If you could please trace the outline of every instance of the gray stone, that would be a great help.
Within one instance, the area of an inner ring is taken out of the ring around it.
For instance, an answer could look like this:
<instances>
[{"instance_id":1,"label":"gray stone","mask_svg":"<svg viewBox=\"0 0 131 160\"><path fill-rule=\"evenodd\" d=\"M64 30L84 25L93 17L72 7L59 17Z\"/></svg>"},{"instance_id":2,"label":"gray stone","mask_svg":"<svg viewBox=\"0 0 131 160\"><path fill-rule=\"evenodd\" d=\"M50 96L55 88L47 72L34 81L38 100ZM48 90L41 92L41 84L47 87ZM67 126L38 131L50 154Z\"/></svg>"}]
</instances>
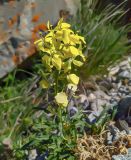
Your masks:
<instances>
[{"instance_id":1,"label":"gray stone","mask_svg":"<svg viewBox=\"0 0 131 160\"><path fill-rule=\"evenodd\" d=\"M70 107L69 109L69 113L71 117L75 115L78 111L79 110L75 107Z\"/></svg>"},{"instance_id":2,"label":"gray stone","mask_svg":"<svg viewBox=\"0 0 131 160\"><path fill-rule=\"evenodd\" d=\"M113 155L112 158L112 160L128 160L126 156L122 155Z\"/></svg>"},{"instance_id":3,"label":"gray stone","mask_svg":"<svg viewBox=\"0 0 131 160\"><path fill-rule=\"evenodd\" d=\"M120 78L126 78L130 79L131 77L131 73L128 71L126 70L119 73L119 75Z\"/></svg>"},{"instance_id":4,"label":"gray stone","mask_svg":"<svg viewBox=\"0 0 131 160\"><path fill-rule=\"evenodd\" d=\"M127 66L128 62L129 64L128 60L126 60L121 62L120 63L119 65L120 67Z\"/></svg>"},{"instance_id":5,"label":"gray stone","mask_svg":"<svg viewBox=\"0 0 131 160\"><path fill-rule=\"evenodd\" d=\"M129 147L128 152L126 155L114 155L112 156L112 160L131 160L131 147L130 149Z\"/></svg>"},{"instance_id":6,"label":"gray stone","mask_svg":"<svg viewBox=\"0 0 131 160\"><path fill-rule=\"evenodd\" d=\"M131 107L131 97L127 97L123 99L118 103L118 109L116 110L118 110L116 115L115 118L116 120L121 119L126 119L129 113L131 114L129 111L130 111Z\"/></svg>"},{"instance_id":7,"label":"gray stone","mask_svg":"<svg viewBox=\"0 0 131 160\"><path fill-rule=\"evenodd\" d=\"M79 96L79 97L77 101L78 105L79 106L83 109L85 110L86 109L89 107L89 101L87 96L83 94L82 94L80 95Z\"/></svg>"},{"instance_id":8,"label":"gray stone","mask_svg":"<svg viewBox=\"0 0 131 160\"><path fill-rule=\"evenodd\" d=\"M36 149L32 149L34 150L30 150L29 153L28 160L36 160L37 154L37 153Z\"/></svg>"},{"instance_id":9,"label":"gray stone","mask_svg":"<svg viewBox=\"0 0 131 160\"><path fill-rule=\"evenodd\" d=\"M89 121L92 122L96 119L96 116L94 112L93 112L89 114L88 117Z\"/></svg>"},{"instance_id":10,"label":"gray stone","mask_svg":"<svg viewBox=\"0 0 131 160\"><path fill-rule=\"evenodd\" d=\"M110 90L112 87L112 83L111 82L107 80L102 80L104 81L99 82L99 86L103 88L103 87L107 89L108 90Z\"/></svg>"},{"instance_id":11,"label":"gray stone","mask_svg":"<svg viewBox=\"0 0 131 160\"><path fill-rule=\"evenodd\" d=\"M129 148L128 151L128 156L131 156L131 148Z\"/></svg>"},{"instance_id":12,"label":"gray stone","mask_svg":"<svg viewBox=\"0 0 131 160\"><path fill-rule=\"evenodd\" d=\"M108 145L112 144L113 135L109 132L107 134L107 143Z\"/></svg>"},{"instance_id":13,"label":"gray stone","mask_svg":"<svg viewBox=\"0 0 131 160\"><path fill-rule=\"evenodd\" d=\"M109 76L113 76L117 74L119 70L119 66L118 66L111 68L109 72Z\"/></svg>"},{"instance_id":14,"label":"gray stone","mask_svg":"<svg viewBox=\"0 0 131 160\"><path fill-rule=\"evenodd\" d=\"M89 101L90 102L94 102L96 100L96 96L92 93L90 93L88 97L87 97Z\"/></svg>"}]
</instances>

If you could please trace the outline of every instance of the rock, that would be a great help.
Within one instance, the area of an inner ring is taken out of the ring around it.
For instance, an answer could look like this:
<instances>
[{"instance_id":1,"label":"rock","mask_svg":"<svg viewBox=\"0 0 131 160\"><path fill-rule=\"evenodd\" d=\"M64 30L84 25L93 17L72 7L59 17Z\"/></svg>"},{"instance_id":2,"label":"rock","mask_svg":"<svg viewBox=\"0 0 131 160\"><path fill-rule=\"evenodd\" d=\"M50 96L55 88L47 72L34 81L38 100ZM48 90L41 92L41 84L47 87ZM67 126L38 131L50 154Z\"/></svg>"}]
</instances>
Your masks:
<instances>
[{"instance_id":1,"label":"rock","mask_svg":"<svg viewBox=\"0 0 131 160\"><path fill-rule=\"evenodd\" d=\"M12 148L12 140L9 138L5 138L2 143L5 147L11 150Z\"/></svg>"},{"instance_id":2,"label":"rock","mask_svg":"<svg viewBox=\"0 0 131 160\"><path fill-rule=\"evenodd\" d=\"M75 15L77 11L78 8L80 8L80 0L65 0L65 1L67 5L67 7L72 15Z\"/></svg>"},{"instance_id":3,"label":"rock","mask_svg":"<svg viewBox=\"0 0 131 160\"><path fill-rule=\"evenodd\" d=\"M120 88L122 86L122 82L120 81L117 86L117 88Z\"/></svg>"},{"instance_id":4,"label":"rock","mask_svg":"<svg viewBox=\"0 0 131 160\"><path fill-rule=\"evenodd\" d=\"M119 67L117 66L112 68L111 68L109 72L109 76L112 76L117 74L119 70Z\"/></svg>"},{"instance_id":5,"label":"rock","mask_svg":"<svg viewBox=\"0 0 131 160\"><path fill-rule=\"evenodd\" d=\"M96 112L96 116L99 116L103 110L103 105L104 107L107 103L107 101L99 99L96 100L96 101L92 103L90 107L92 111Z\"/></svg>"},{"instance_id":6,"label":"rock","mask_svg":"<svg viewBox=\"0 0 131 160\"><path fill-rule=\"evenodd\" d=\"M123 96L129 95L130 92L128 87L122 86L118 89L118 93L121 93L121 96L125 97Z\"/></svg>"},{"instance_id":7,"label":"rock","mask_svg":"<svg viewBox=\"0 0 131 160\"><path fill-rule=\"evenodd\" d=\"M131 148L128 149L128 154L124 155L114 155L112 156L112 160L131 160Z\"/></svg>"},{"instance_id":8,"label":"rock","mask_svg":"<svg viewBox=\"0 0 131 160\"><path fill-rule=\"evenodd\" d=\"M110 99L110 103L113 105L117 105L118 101L113 97Z\"/></svg>"},{"instance_id":9,"label":"rock","mask_svg":"<svg viewBox=\"0 0 131 160\"><path fill-rule=\"evenodd\" d=\"M69 104L68 107L68 112L71 117L77 113L78 111L78 110L75 105L74 99L72 99Z\"/></svg>"},{"instance_id":10,"label":"rock","mask_svg":"<svg viewBox=\"0 0 131 160\"><path fill-rule=\"evenodd\" d=\"M121 78L126 78L130 79L131 77L131 73L129 71L125 70L125 71L120 72L118 76Z\"/></svg>"},{"instance_id":11,"label":"rock","mask_svg":"<svg viewBox=\"0 0 131 160\"><path fill-rule=\"evenodd\" d=\"M121 70L123 70L130 69L131 67L130 63L130 59L128 58L127 60L123 61L119 64Z\"/></svg>"},{"instance_id":12,"label":"rock","mask_svg":"<svg viewBox=\"0 0 131 160\"><path fill-rule=\"evenodd\" d=\"M89 106L89 101L86 95L82 94L80 95L79 96L79 97L77 101L78 105L79 106L83 109L86 110Z\"/></svg>"},{"instance_id":13,"label":"rock","mask_svg":"<svg viewBox=\"0 0 131 160\"><path fill-rule=\"evenodd\" d=\"M94 95L96 96L96 100L97 99L107 100L107 102L110 98L106 93L100 90L98 90L94 92Z\"/></svg>"},{"instance_id":14,"label":"rock","mask_svg":"<svg viewBox=\"0 0 131 160\"><path fill-rule=\"evenodd\" d=\"M131 86L131 80L128 81L128 86Z\"/></svg>"},{"instance_id":15,"label":"rock","mask_svg":"<svg viewBox=\"0 0 131 160\"><path fill-rule=\"evenodd\" d=\"M95 99L96 101L96 96L92 93L90 93L88 97L89 102L94 102Z\"/></svg>"},{"instance_id":16,"label":"rock","mask_svg":"<svg viewBox=\"0 0 131 160\"><path fill-rule=\"evenodd\" d=\"M71 107L69 110L69 113L71 117L75 115L78 111L79 110L75 107Z\"/></svg>"},{"instance_id":17,"label":"rock","mask_svg":"<svg viewBox=\"0 0 131 160\"><path fill-rule=\"evenodd\" d=\"M118 140L119 139L121 134L120 133L119 129L114 125L109 125L109 132L112 136L112 142Z\"/></svg>"},{"instance_id":18,"label":"rock","mask_svg":"<svg viewBox=\"0 0 131 160\"><path fill-rule=\"evenodd\" d=\"M94 112L93 112L89 114L88 117L89 123L91 123L95 121L96 120L96 116L95 116Z\"/></svg>"},{"instance_id":19,"label":"rock","mask_svg":"<svg viewBox=\"0 0 131 160\"><path fill-rule=\"evenodd\" d=\"M112 76L112 83L118 83L118 79L114 76Z\"/></svg>"},{"instance_id":20,"label":"rock","mask_svg":"<svg viewBox=\"0 0 131 160\"><path fill-rule=\"evenodd\" d=\"M128 123L130 127L131 125L131 116L130 116L129 117L128 116L126 120ZM131 133L131 129L129 132Z\"/></svg>"},{"instance_id":21,"label":"rock","mask_svg":"<svg viewBox=\"0 0 131 160\"><path fill-rule=\"evenodd\" d=\"M112 92L111 95L112 97L116 97L117 96L117 92Z\"/></svg>"},{"instance_id":22,"label":"rock","mask_svg":"<svg viewBox=\"0 0 131 160\"><path fill-rule=\"evenodd\" d=\"M102 80L104 81L99 82L99 86L102 87L103 87L108 90L110 90L112 87L112 83L111 82L107 80Z\"/></svg>"},{"instance_id":23,"label":"rock","mask_svg":"<svg viewBox=\"0 0 131 160\"><path fill-rule=\"evenodd\" d=\"M30 151L29 152L28 160L36 160L37 154L37 153L36 149L34 149Z\"/></svg>"},{"instance_id":24,"label":"rock","mask_svg":"<svg viewBox=\"0 0 131 160\"><path fill-rule=\"evenodd\" d=\"M131 148L129 148L128 151L128 155L131 156Z\"/></svg>"},{"instance_id":25,"label":"rock","mask_svg":"<svg viewBox=\"0 0 131 160\"><path fill-rule=\"evenodd\" d=\"M8 4L9 0L1 0L6 2L2 5L0 5L0 57L0 78L4 77L6 75L12 71L16 66L18 66L13 63L15 58L15 61L18 61L17 57L20 57L20 61L16 64L20 64L30 56L32 55L32 51L30 51L31 46L28 46L22 47L22 51L20 46L19 39L21 40L22 39L24 43L27 40L32 42L33 40L33 34L34 29L38 27L39 25L46 24L48 20L49 20L51 24L55 24L58 20L60 17L60 10L64 10L68 13L67 17L71 14L75 13L75 12L79 6L79 0L71 0L71 2L68 0L45 0L43 3L43 0L12 0L10 4L9 2ZM10 42L12 47L8 47L10 51L4 52L4 50L1 50L1 45L6 42L6 43ZM41 17L35 22L33 22L33 18L37 15ZM12 53L12 49L13 47L14 51ZM16 54L17 51L17 56L13 54ZM6 67L4 66L6 63Z\"/></svg>"},{"instance_id":26,"label":"rock","mask_svg":"<svg viewBox=\"0 0 131 160\"><path fill-rule=\"evenodd\" d=\"M17 38L13 37L11 37L10 40L12 45L14 49L18 48L18 42Z\"/></svg>"},{"instance_id":27,"label":"rock","mask_svg":"<svg viewBox=\"0 0 131 160\"><path fill-rule=\"evenodd\" d=\"M128 97L124 98L121 100L120 101L118 104L117 113L115 117L115 120L122 119L127 119L128 116L131 116L131 110L130 112L131 108L131 97Z\"/></svg>"},{"instance_id":28,"label":"rock","mask_svg":"<svg viewBox=\"0 0 131 160\"><path fill-rule=\"evenodd\" d=\"M124 120L118 120L116 123L116 125L119 129L121 132L122 134L124 132L128 134L130 133L130 131L128 123Z\"/></svg>"},{"instance_id":29,"label":"rock","mask_svg":"<svg viewBox=\"0 0 131 160\"><path fill-rule=\"evenodd\" d=\"M112 158L112 160L129 160L123 155L113 155Z\"/></svg>"},{"instance_id":30,"label":"rock","mask_svg":"<svg viewBox=\"0 0 131 160\"><path fill-rule=\"evenodd\" d=\"M125 90L123 86L122 86L117 90L121 93L123 93L124 89Z\"/></svg>"},{"instance_id":31,"label":"rock","mask_svg":"<svg viewBox=\"0 0 131 160\"><path fill-rule=\"evenodd\" d=\"M107 134L107 144L110 145L112 144L113 135L109 132Z\"/></svg>"},{"instance_id":32,"label":"rock","mask_svg":"<svg viewBox=\"0 0 131 160\"><path fill-rule=\"evenodd\" d=\"M127 60L120 62L119 66L121 66L119 67L127 66L128 62L128 60Z\"/></svg>"}]
</instances>

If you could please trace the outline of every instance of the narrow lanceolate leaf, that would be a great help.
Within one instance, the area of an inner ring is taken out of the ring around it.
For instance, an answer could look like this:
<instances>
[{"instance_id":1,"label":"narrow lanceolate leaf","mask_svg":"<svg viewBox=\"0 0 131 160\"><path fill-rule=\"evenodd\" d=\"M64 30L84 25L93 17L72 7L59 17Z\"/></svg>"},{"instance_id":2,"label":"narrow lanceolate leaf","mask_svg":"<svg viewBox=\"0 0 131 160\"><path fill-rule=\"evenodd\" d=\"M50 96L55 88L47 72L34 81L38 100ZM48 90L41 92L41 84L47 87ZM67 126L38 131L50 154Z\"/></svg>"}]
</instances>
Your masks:
<instances>
[{"instance_id":1,"label":"narrow lanceolate leaf","mask_svg":"<svg viewBox=\"0 0 131 160\"><path fill-rule=\"evenodd\" d=\"M74 74L71 74L67 76L67 78L68 82L73 84L76 85L79 83L79 77Z\"/></svg>"},{"instance_id":2,"label":"narrow lanceolate leaf","mask_svg":"<svg viewBox=\"0 0 131 160\"><path fill-rule=\"evenodd\" d=\"M61 70L62 62L60 57L59 59L59 55L54 55L52 59L52 65L56 67L57 70Z\"/></svg>"},{"instance_id":3,"label":"narrow lanceolate leaf","mask_svg":"<svg viewBox=\"0 0 131 160\"><path fill-rule=\"evenodd\" d=\"M68 101L67 96L65 92L62 92L58 93L55 97L55 99L58 105L65 107L68 105Z\"/></svg>"}]
</instances>

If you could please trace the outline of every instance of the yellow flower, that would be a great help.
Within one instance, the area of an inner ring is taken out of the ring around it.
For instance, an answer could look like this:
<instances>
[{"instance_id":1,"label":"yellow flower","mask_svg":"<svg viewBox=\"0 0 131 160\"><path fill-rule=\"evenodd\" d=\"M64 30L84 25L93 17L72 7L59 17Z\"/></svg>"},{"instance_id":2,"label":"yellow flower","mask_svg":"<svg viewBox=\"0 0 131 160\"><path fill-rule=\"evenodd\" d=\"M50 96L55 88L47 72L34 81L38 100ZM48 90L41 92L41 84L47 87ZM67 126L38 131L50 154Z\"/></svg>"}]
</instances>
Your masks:
<instances>
[{"instance_id":1,"label":"yellow flower","mask_svg":"<svg viewBox=\"0 0 131 160\"><path fill-rule=\"evenodd\" d=\"M74 46L70 46L69 48L70 52L70 54L74 57L78 56L79 54L79 50L75 47Z\"/></svg>"},{"instance_id":2,"label":"yellow flower","mask_svg":"<svg viewBox=\"0 0 131 160\"><path fill-rule=\"evenodd\" d=\"M67 89L73 90L71 91L76 92L77 88L77 85L76 85L69 83L67 87L69 88Z\"/></svg>"},{"instance_id":3,"label":"yellow flower","mask_svg":"<svg viewBox=\"0 0 131 160\"><path fill-rule=\"evenodd\" d=\"M49 84L46 80L41 80L40 82L40 86L44 89L49 88L50 85Z\"/></svg>"},{"instance_id":4,"label":"yellow flower","mask_svg":"<svg viewBox=\"0 0 131 160\"><path fill-rule=\"evenodd\" d=\"M65 107L68 105L68 101L67 96L65 92L59 92L61 93L57 93L56 97L55 95L55 99L57 103L57 104L62 106Z\"/></svg>"},{"instance_id":5,"label":"yellow flower","mask_svg":"<svg viewBox=\"0 0 131 160\"><path fill-rule=\"evenodd\" d=\"M79 81L79 77L74 74L71 74L67 76L67 78L68 82L74 84L74 85L78 85Z\"/></svg>"},{"instance_id":6,"label":"yellow flower","mask_svg":"<svg viewBox=\"0 0 131 160\"><path fill-rule=\"evenodd\" d=\"M54 67L55 66L57 70L61 70L62 63L61 58L58 57L60 56L55 54L52 59L52 63Z\"/></svg>"},{"instance_id":7,"label":"yellow flower","mask_svg":"<svg viewBox=\"0 0 131 160\"><path fill-rule=\"evenodd\" d=\"M66 28L67 29L71 27L71 25L67 23L61 23L61 28L64 29Z\"/></svg>"},{"instance_id":8,"label":"yellow flower","mask_svg":"<svg viewBox=\"0 0 131 160\"><path fill-rule=\"evenodd\" d=\"M80 67L84 64L82 62L77 60L73 60L73 64L79 67Z\"/></svg>"},{"instance_id":9,"label":"yellow flower","mask_svg":"<svg viewBox=\"0 0 131 160\"><path fill-rule=\"evenodd\" d=\"M69 44L70 40L69 38L69 34L68 30L63 30L63 40L64 44Z\"/></svg>"},{"instance_id":10,"label":"yellow flower","mask_svg":"<svg viewBox=\"0 0 131 160\"><path fill-rule=\"evenodd\" d=\"M46 66L48 70L51 70L52 67L51 62L51 57L46 55L45 55L42 57L42 61Z\"/></svg>"},{"instance_id":11,"label":"yellow flower","mask_svg":"<svg viewBox=\"0 0 131 160\"><path fill-rule=\"evenodd\" d=\"M39 50L43 53L42 61L45 67L48 74L52 73L51 72L56 70L61 71L59 77L59 81L65 80L66 78L70 85L67 87L72 87L72 85L75 90L79 82L79 78L76 74L72 74L72 65L75 70L75 67L80 67L82 66L84 61L85 61L85 57L83 53L82 52L83 47L86 43L84 37L81 36L71 30L71 25L67 23L63 22L63 19L60 19L60 20L55 28L52 27L48 21L47 27L49 32L45 37L41 38L35 42L35 44ZM57 94L56 98L56 102L61 105L66 106L68 102L66 94L63 92ZM48 84L44 79L41 83L41 86L44 88L48 86Z\"/></svg>"}]
</instances>

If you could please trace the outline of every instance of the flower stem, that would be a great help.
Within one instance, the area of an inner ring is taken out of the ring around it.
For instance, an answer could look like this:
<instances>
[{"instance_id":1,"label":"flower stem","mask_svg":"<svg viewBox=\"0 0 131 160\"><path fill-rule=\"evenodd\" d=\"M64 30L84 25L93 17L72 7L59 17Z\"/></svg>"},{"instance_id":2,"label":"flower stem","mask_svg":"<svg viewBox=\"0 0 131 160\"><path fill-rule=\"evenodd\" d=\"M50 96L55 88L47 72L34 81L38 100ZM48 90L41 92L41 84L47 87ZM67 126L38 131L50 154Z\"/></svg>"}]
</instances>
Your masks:
<instances>
[{"instance_id":1,"label":"flower stem","mask_svg":"<svg viewBox=\"0 0 131 160\"><path fill-rule=\"evenodd\" d=\"M63 139L67 140L66 139L64 136L63 131L63 127L62 114L62 110L60 106L59 105L58 111L60 123L59 126L60 134L63 138Z\"/></svg>"}]
</instances>

